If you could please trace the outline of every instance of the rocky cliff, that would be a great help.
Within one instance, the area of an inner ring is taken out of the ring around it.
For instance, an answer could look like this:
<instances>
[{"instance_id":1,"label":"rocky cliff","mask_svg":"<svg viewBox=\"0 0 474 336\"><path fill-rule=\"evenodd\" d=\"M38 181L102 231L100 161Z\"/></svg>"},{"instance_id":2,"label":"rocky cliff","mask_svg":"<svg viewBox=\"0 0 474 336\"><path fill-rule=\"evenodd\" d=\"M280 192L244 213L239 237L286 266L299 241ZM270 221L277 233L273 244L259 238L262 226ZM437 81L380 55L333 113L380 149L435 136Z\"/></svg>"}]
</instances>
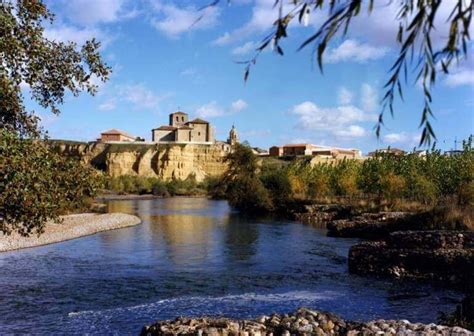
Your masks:
<instances>
[{"instance_id":1,"label":"rocky cliff","mask_svg":"<svg viewBox=\"0 0 474 336\"><path fill-rule=\"evenodd\" d=\"M191 144L140 144L84 143L62 142L58 141L53 144L59 152L65 155L80 158L83 162L91 165L105 172L110 176L135 175L150 177L156 177L168 180L173 178L184 179L194 175L197 181L201 181L207 176L219 176L226 170L225 156L229 149L227 145L219 143L213 145Z\"/></svg>"}]
</instances>

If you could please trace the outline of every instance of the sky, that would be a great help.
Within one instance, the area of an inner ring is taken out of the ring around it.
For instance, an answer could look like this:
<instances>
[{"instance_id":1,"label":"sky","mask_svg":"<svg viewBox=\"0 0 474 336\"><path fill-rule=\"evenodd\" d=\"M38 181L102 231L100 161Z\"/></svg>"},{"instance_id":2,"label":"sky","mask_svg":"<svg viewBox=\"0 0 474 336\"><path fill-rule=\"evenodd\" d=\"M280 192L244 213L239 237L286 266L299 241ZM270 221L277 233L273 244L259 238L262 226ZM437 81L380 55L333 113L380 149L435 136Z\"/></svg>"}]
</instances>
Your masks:
<instances>
[{"instance_id":1,"label":"sky","mask_svg":"<svg viewBox=\"0 0 474 336\"><path fill-rule=\"evenodd\" d=\"M295 23L288 30L289 39L282 43L285 55L281 56L269 50L262 53L252 68L247 82L243 81L245 67L237 62L251 59L263 38L269 33L278 14L272 5L275 0L233 0L230 6L226 2L216 7L199 10L208 0L45 0L48 6L56 16L55 22L45 27L45 35L51 39L81 43L93 37L102 42L101 53L113 72L108 83L99 83L99 93L92 97L85 93L78 97L68 96L57 117L28 102L27 106L35 108L51 138L93 141L106 129L116 128L151 141L151 129L168 123L168 114L180 109L193 117L205 118L214 126L217 139L225 140L233 123L237 129L240 139L262 148L290 143L308 143L361 149L365 153L374 149L388 146L412 149L418 144L421 131L419 125L423 103L422 87L410 78L405 89L405 101L396 100L393 118L387 113L381 136L377 138L374 131L388 70L396 58L398 47L395 41L397 27L395 2L376 1L376 8L371 15L364 14L354 21L351 32L343 37L339 36L328 46L324 60L324 73L320 72L314 61L311 47L297 51L300 44L315 31L327 15L327 11L312 12L307 26ZM473 48L470 44L471 57L459 63L448 75L440 76L433 91L434 101L432 107L436 118L432 123L441 149L453 149L455 139L462 140L474 133L474 75ZM452 0L446 0L440 10L433 43L438 47L447 33L446 20Z\"/></svg>"}]
</instances>

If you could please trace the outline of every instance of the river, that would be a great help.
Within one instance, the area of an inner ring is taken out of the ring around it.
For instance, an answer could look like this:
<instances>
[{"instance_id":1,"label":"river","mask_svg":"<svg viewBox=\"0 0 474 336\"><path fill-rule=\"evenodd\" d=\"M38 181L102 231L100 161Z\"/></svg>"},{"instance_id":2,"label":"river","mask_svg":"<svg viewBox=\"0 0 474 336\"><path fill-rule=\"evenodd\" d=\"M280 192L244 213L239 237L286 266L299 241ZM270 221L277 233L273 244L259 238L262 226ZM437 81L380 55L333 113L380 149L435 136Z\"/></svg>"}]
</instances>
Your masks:
<instances>
[{"instance_id":1,"label":"river","mask_svg":"<svg viewBox=\"0 0 474 336\"><path fill-rule=\"evenodd\" d=\"M358 240L326 237L325 229L286 220L271 218L248 218L234 211L223 201L215 201L202 198L171 198L167 199L109 201L109 211L136 214L143 219L143 223L134 227L100 233L95 235L51 245L0 254L0 334L28 334L45 335L64 334L137 335L143 325L158 319L168 319L183 315L225 315L235 317L250 317L273 312L291 311L301 306L330 311L349 319L367 320L376 318L395 319L407 319L417 322L434 322L441 311L451 311L462 296L457 292L411 281L382 280L371 277L359 277L348 273L347 261L348 249Z\"/></svg>"}]
</instances>

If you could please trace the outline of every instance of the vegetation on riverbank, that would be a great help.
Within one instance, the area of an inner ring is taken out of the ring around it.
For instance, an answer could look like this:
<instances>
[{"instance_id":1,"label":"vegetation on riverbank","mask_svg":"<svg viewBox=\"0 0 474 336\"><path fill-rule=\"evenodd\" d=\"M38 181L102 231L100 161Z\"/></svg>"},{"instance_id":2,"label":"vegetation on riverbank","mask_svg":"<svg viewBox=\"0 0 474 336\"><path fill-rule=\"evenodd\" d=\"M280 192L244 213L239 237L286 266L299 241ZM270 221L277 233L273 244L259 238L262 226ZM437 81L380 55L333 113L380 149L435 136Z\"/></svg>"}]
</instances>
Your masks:
<instances>
[{"instance_id":1,"label":"vegetation on riverbank","mask_svg":"<svg viewBox=\"0 0 474 336\"><path fill-rule=\"evenodd\" d=\"M474 151L472 147L472 138L464 142L463 151L454 156L443 155L439 150L433 149L423 157L416 154L398 156L381 153L364 161L346 160L328 163L318 163L313 165L307 160L299 160L286 165L277 165L273 162L258 165L250 149L243 146L237 146L229 158L229 169L223 179L223 188L232 205L245 210L248 203L252 203L252 208L267 211L281 210L288 207L289 202L330 202L347 203L362 206L371 207L375 210L391 210L424 209L447 202L454 203L461 208L474 205Z\"/></svg>"},{"instance_id":2,"label":"vegetation on riverbank","mask_svg":"<svg viewBox=\"0 0 474 336\"><path fill-rule=\"evenodd\" d=\"M158 178L126 175L122 176L105 178L104 188L108 191L123 195L128 194L135 194L142 195L151 194L159 197L182 196L205 196L213 192L219 182L219 178L207 177L203 182L197 182L195 178L193 177L183 180L175 179L167 181Z\"/></svg>"},{"instance_id":3,"label":"vegetation on riverbank","mask_svg":"<svg viewBox=\"0 0 474 336\"><path fill-rule=\"evenodd\" d=\"M97 81L107 81L111 69L104 63L99 52L100 43L92 39L79 46L76 42L62 42L48 38L45 33L45 23L53 22L54 16L42 1L1 1L0 6L0 135L0 233L27 235L34 233L42 233L45 224L48 220L59 221L59 215L81 207L94 195L99 183L96 172L74 160L66 158L56 153L47 145L48 140L39 123L40 119L36 113L25 108L25 96L45 110L49 110L57 116L60 112L59 108L68 93L76 96L83 91L93 94L97 91Z\"/></svg>"}]
</instances>

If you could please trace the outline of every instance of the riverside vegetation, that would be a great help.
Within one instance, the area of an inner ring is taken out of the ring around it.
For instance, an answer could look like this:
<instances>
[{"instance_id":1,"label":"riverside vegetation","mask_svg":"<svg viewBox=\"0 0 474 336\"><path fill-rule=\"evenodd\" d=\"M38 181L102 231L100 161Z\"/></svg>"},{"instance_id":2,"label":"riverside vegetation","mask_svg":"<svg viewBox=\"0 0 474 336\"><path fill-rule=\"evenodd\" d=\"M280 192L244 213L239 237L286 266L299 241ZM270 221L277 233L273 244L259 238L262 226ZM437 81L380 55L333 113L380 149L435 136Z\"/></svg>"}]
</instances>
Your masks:
<instances>
[{"instance_id":1,"label":"riverside vegetation","mask_svg":"<svg viewBox=\"0 0 474 336\"><path fill-rule=\"evenodd\" d=\"M47 38L44 33L46 24L53 21L54 16L42 1L0 1L0 189L0 233L8 234L16 232L22 235L28 235L32 233L42 233L45 223L49 220L60 221L60 215L78 208L89 198L94 196L99 182L94 171L82 165L78 161L65 158L53 152L47 144L46 134L42 130L38 123L40 119L34 112L27 110L24 104L25 95L29 93L32 100L44 109L48 109L54 114L60 114L59 106L63 103L66 94L71 93L76 97L82 90L94 95L97 88L94 82L107 80L111 69L103 62L99 51L100 43L94 40L87 41L80 46L73 42L61 42Z\"/></svg>"}]
</instances>

